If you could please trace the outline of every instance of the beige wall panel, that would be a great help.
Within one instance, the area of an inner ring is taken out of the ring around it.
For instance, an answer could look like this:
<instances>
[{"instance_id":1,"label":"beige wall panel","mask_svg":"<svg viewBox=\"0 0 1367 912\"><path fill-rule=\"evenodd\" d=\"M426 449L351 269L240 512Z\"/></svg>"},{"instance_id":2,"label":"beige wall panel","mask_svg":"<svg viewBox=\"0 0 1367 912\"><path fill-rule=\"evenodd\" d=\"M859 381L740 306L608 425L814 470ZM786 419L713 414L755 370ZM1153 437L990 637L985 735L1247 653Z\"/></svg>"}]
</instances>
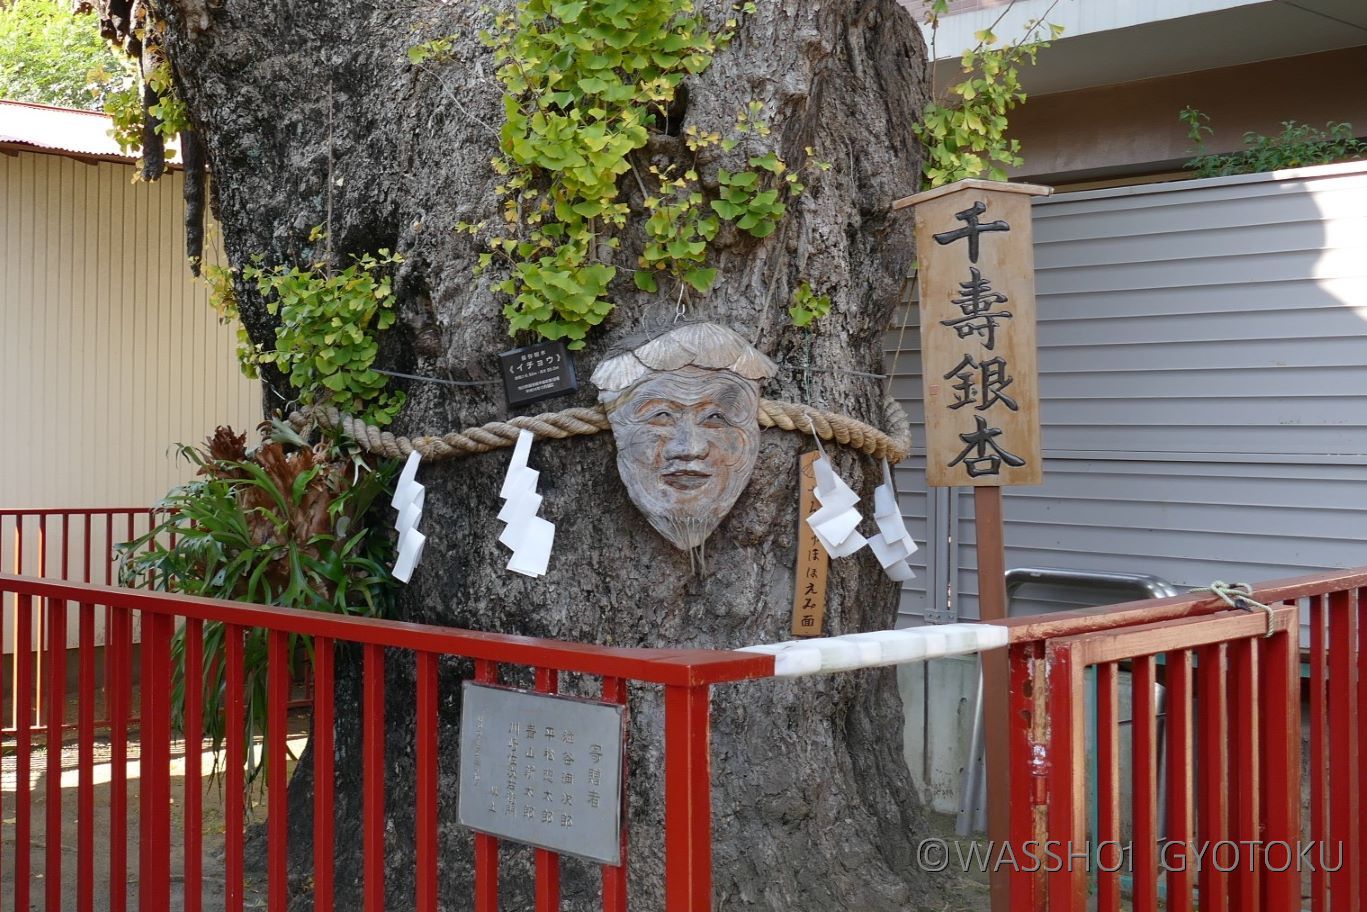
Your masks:
<instances>
[{"instance_id":1,"label":"beige wall panel","mask_svg":"<svg viewBox=\"0 0 1367 912\"><path fill-rule=\"evenodd\" d=\"M199 443L219 423L250 430L260 419L259 386L241 376L235 362L233 328L219 325L208 302L206 285L193 279L186 265L183 229L182 174L175 171L156 183L131 183L132 167L116 163L89 164L56 154L0 155L0 507L147 505L190 476L185 463L174 456L174 443Z\"/></svg>"},{"instance_id":2,"label":"beige wall panel","mask_svg":"<svg viewBox=\"0 0 1367 912\"><path fill-rule=\"evenodd\" d=\"M1350 122L1359 136L1367 129L1367 94L1362 91L1367 71L1367 45L1358 47L1070 92L1031 96L1026 104L1011 114L1010 136L1021 140L1024 165L1011 171L1013 179L1067 184L1095 176L1127 174L1178 168L1191 157L1191 143L1177 113L1189 105L1209 114L1214 132L1205 143L1211 153L1241 150L1246 130L1272 136L1281 132L1283 121L1294 120L1323 129L1327 121Z\"/></svg>"}]
</instances>

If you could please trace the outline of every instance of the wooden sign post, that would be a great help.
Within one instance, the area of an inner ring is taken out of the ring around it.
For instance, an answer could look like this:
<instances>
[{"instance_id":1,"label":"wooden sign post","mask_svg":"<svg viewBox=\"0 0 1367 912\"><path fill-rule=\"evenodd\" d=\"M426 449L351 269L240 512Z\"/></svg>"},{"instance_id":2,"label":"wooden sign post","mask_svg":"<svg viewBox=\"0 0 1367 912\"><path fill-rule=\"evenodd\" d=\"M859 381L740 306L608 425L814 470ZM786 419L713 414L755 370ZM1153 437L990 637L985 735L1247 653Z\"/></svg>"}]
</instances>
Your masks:
<instances>
[{"instance_id":1,"label":"wooden sign post","mask_svg":"<svg viewBox=\"0 0 1367 912\"><path fill-rule=\"evenodd\" d=\"M915 206L928 486L972 486L974 491L980 617L984 620L1004 619L1007 608L1001 486L1042 483L1036 352L1034 278L1030 199L1052 191L1039 186L964 179L896 202L893 209ZM1007 760L1010 720L1007 699L986 702L993 714L984 720L987 736L989 837L1004 843L1009 836L1007 811L1010 795ZM1006 695L1009 687L1005 649L983 655L983 687L987 692ZM1003 871L992 878L993 907L1007 908L1009 886Z\"/></svg>"}]
</instances>

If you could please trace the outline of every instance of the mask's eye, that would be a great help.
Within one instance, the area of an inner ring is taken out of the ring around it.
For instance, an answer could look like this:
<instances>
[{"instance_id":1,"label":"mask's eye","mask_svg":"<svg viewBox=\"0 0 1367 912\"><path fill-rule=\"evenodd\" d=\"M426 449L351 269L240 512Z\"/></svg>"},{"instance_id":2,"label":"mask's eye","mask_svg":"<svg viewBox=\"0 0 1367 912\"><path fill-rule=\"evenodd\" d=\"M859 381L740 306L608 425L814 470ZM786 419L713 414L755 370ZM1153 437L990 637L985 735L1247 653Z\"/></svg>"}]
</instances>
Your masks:
<instances>
[{"instance_id":1,"label":"mask's eye","mask_svg":"<svg viewBox=\"0 0 1367 912\"><path fill-rule=\"evenodd\" d=\"M648 414L646 418L646 422L651 425L658 426L672 426L675 421L674 415L668 409L656 409Z\"/></svg>"},{"instance_id":2,"label":"mask's eye","mask_svg":"<svg viewBox=\"0 0 1367 912\"><path fill-rule=\"evenodd\" d=\"M709 412L704 416L703 421L704 426L716 428L728 426L730 423L725 414L717 409Z\"/></svg>"}]
</instances>

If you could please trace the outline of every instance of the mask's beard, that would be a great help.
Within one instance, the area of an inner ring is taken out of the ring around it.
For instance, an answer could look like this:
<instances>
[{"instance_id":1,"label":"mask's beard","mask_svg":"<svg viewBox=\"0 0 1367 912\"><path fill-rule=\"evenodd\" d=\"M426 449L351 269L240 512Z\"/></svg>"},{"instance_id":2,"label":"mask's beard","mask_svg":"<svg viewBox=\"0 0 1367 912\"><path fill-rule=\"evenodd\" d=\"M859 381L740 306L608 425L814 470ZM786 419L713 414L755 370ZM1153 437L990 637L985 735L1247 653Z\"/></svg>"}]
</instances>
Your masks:
<instances>
[{"instance_id":1,"label":"mask's beard","mask_svg":"<svg viewBox=\"0 0 1367 912\"><path fill-rule=\"evenodd\" d=\"M723 516L701 516L646 513L647 519L656 530L679 549L690 551L691 559L695 550L701 555L705 541L720 523Z\"/></svg>"}]
</instances>

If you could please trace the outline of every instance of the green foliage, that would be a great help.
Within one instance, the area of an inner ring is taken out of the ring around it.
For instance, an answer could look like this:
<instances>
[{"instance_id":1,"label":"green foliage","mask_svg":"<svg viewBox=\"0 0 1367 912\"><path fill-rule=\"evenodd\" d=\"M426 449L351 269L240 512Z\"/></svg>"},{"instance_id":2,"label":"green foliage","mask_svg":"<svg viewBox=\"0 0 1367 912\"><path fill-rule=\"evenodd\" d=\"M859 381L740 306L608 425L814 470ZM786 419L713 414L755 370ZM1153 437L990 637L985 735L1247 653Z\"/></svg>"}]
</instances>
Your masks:
<instances>
[{"instance_id":1,"label":"green foliage","mask_svg":"<svg viewBox=\"0 0 1367 912\"><path fill-rule=\"evenodd\" d=\"M227 267L210 263L201 263L201 277L208 287L209 302L216 311L220 324L234 324L237 344L236 352L240 367L244 375L250 379L259 379L257 351L241 321L234 285L234 271Z\"/></svg>"},{"instance_id":2,"label":"green foliage","mask_svg":"<svg viewBox=\"0 0 1367 912\"><path fill-rule=\"evenodd\" d=\"M830 312L831 300L828 294L817 295L806 281L802 281L794 291L792 297L792 305L788 311L794 325L800 328L810 328L815 321L826 316Z\"/></svg>"},{"instance_id":3,"label":"green foliage","mask_svg":"<svg viewBox=\"0 0 1367 912\"><path fill-rule=\"evenodd\" d=\"M989 179L1006 180L1005 168L1023 164L1019 140L1007 138L1008 113L1027 100L1019 79L1021 67L1035 62L1038 52L1063 33L1063 27L1040 20L1029 21L1020 40L998 47L999 38L989 28L975 33L979 43L961 54L962 79L948 88L948 98L933 98L923 111L922 122L912 128L925 147L923 171L926 189L986 174ZM947 12L947 0L929 1L932 30L938 23L938 17ZM1047 30L1049 38L1040 37Z\"/></svg>"},{"instance_id":4,"label":"green foliage","mask_svg":"<svg viewBox=\"0 0 1367 912\"><path fill-rule=\"evenodd\" d=\"M388 570L394 550L384 522L370 522L372 508L383 504L399 464L390 461L377 467L335 445L320 458L286 427L277 427L278 435L296 442L291 454L279 443L265 444L257 454L222 460L187 446L179 450L200 471L194 480L171 491L156 508L163 519L145 535L121 546L120 584L185 594L345 615L385 616L392 603L394 585ZM171 642L174 668L173 717L182 721L186 681L202 683L204 732L218 749L225 738L226 657L224 624L207 621L203 626L203 666L186 672L183 627ZM265 771L266 759L250 747L267 730L268 708L266 687L268 631L248 627L244 644L245 758L249 785ZM292 677L300 658L311 662L312 644L308 638L290 635L287 652Z\"/></svg>"},{"instance_id":5,"label":"green foliage","mask_svg":"<svg viewBox=\"0 0 1367 912\"><path fill-rule=\"evenodd\" d=\"M733 15L715 35L689 0L642 3L631 0L523 0L513 12L497 15L481 38L493 49L504 91L505 122L499 133L501 155L491 163L503 180L496 190L503 202L501 226L461 224L459 230L487 237L489 252L481 256L477 273L498 265L508 275L494 286L511 298L504 311L513 334L527 330L581 349L588 332L612 311L608 288L624 267L614 260L623 228L634 214L644 219L645 242L632 271L636 288L655 293L663 276L702 294L712 289L717 273L706 265L707 253L724 220L759 239L772 233L801 184L774 151L762 148L769 131L760 102L750 102L738 115L733 137L688 127L683 140L692 160L637 169L632 158L654 135L664 132L680 83L710 66L712 55L730 41L739 22ZM714 145L727 154L748 141L748 171L720 171L721 197L710 199L700 175L699 154ZM417 66L447 58L450 39L442 38L409 48L409 60ZM631 171L643 197L643 211L633 213L618 185ZM754 12L753 2L734 6L736 15Z\"/></svg>"},{"instance_id":6,"label":"green foliage","mask_svg":"<svg viewBox=\"0 0 1367 912\"><path fill-rule=\"evenodd\" d=\"M343 411L379 426L391 422L405 401L403 392L387 390L388 378L372 368L378 352L377 335L393 324L395 300L388 268L402 260L400 255L381 248L376 255L355 256L349 266L334 272L319 261L303 268L296 266L263 267L259 261L242 268L242 279L254 283L270 314L279 318L274 351L252 349L243 364L274 363L299 393L301 405L327 400ZM233 305L225 298L219 298L216 305L222 315ZM245 353L239 344L239 358Z\"/></svg>"},{"instance_id":7,"label":"green foliage","mask_svg":"<svg viewBox=\"0 0 1367 912\"><path fill-rule=\"evenodd\" d=\"M118 89L110 93L104 101L103 110L112 120L111 134L125 155L141 154L144 117L143 104L143 83L133 74L124 80ZM169 160L175 151L172 145L182 131L189 129L188 109L175 92L170 62L163 61L147 74L146 82L158 95L159 101L146 111L159 120L154 129L166 144L166 154Z\"/></svg>"},{"instance_id":8,"label":"green foliage","mask_svg":"<svg viewBox=\"0 0 1367 912\"><path fill-rule=\"evenodd\" d=\"M63 0L13 0L7 4L0 3L0 98L67 107L97 109L129 79L130 63L123 54L103 41L93 17L87 14L72 14L70 3Z\"/></svg>"},{"instance_id":9,"label":"green foliage","mask_svg":"<svg viewBox=\"0 0 1367 912\"><path fill-rule=\"evenodd\" d=\"M454 45L454 36L443 36L410 47L407 54L410 65L419 66L429 61L438 62L444 62L449 58Z\"/></svg>"},{"instance_id":10,"label":"green foliage","mask_svg":"<svg viewBox=\"0 0 1367 912\"><path fill-rule=\"evenodd\" d=\"M1185 166L1201 178L1265 172L1367 158L1367 142L1357 139L1351 124L1342 122L1329 122L1323 130L1289 120L1282 123L1282 132L1274 137L1250 131L1243 134L1244 150L1222 154L1205 152L1205 138L1213 133L1208 115L1189 106L1179 113L1179 120L1186 124L1195 155Z\"/></svg>"}]
</instances>

